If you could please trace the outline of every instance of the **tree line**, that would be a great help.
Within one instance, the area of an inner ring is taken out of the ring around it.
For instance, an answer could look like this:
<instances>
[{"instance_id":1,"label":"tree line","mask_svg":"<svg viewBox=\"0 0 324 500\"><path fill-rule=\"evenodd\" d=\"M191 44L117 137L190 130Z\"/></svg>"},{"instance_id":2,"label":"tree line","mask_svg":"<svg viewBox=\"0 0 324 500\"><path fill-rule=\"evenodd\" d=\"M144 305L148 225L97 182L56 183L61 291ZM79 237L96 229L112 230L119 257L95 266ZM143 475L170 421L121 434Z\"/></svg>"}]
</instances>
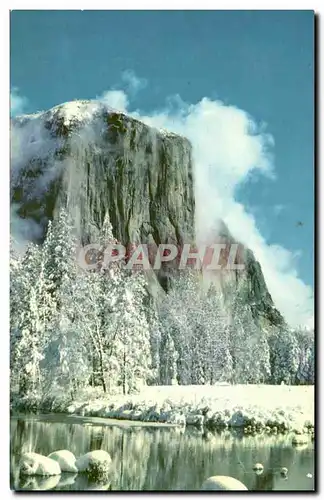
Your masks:
<instances>
[{"instance_id":1,"label":"tree line","mask_svg":"<svg viewBox=\"0 0 324 500\"><path fill-rule=\"evenodd\" d=\"M10 251L10 342L11 388L22 397L47 398L54 390L63 391L73 399L80 388L100 386L105 393L131 393L148 384L213 384L219 382L239 383L314 384L314 334L302 328L292 329L285 325L281 327L263 326L252 317L251 309L246 299L246 282L225 291L214 284L205 286L198 274L191 271L181 273L168 294L158 301L154 300L149 292L144 273L127 271L122 263L111 263L107 269L98 261L96 270L82 270L77 261L78 242L70 215L63 208L49 224L43 245L29 243L24 254L17 253L12 239ZM98 236L102 248L116 241L107 215Z\"/></svg>"}]
</instances>

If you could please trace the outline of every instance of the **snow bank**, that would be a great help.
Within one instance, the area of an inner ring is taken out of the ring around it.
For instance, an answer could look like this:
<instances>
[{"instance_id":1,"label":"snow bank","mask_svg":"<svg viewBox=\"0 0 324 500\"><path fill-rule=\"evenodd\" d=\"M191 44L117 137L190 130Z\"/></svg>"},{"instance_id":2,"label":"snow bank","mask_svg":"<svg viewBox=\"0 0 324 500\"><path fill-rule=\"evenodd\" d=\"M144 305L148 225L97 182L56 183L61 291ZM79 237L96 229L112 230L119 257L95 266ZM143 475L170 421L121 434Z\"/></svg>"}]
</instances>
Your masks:
<instances>
[{"instance_id":1,"label":"snow bank","mask_svg":"<svg viewBox=\"0 0 324 500\"><path fill-rule=\"evenodd\" d=\"M55 461L50 458L44 456L36 453L30 452L22 455L20 463L20 473L25 475L34 476L32 475L48 476L61 475L61 470L59 464Z\"/></svg>"},{"instance_id":2,"label":"snow bank","mask_svg":"<svg viewBox=\"0 0 324 500\"><path fill-rule=\"evenodd\" d=\"M47 456L58 463L60 467L62 472L70 472L75 473L79 471L75 465L76 459L73 453L67 450L59 450L54 452Z\"/></svg>"},{"instance_id":3,"label":"snow bank","mask_svg":"<svg viewBox=\"0 0 324 500\"><path fill-rule=\"evenodd\" d=\"M88 416L151 422L161 422L179 425L193 425L199 428L203 427L209 429L223 427L240 428L244 427L245 431L253 433L261 429L266 429L270 432L298 431L302 433L314 426L314 386L292 386L282 385L278 386L262 385L226 385L222 384L211 386L155 386L147 387L139 395L100 397L88 403L84 401L76 401L66 409L68 413Z\"/></svg>"}]
</instances>

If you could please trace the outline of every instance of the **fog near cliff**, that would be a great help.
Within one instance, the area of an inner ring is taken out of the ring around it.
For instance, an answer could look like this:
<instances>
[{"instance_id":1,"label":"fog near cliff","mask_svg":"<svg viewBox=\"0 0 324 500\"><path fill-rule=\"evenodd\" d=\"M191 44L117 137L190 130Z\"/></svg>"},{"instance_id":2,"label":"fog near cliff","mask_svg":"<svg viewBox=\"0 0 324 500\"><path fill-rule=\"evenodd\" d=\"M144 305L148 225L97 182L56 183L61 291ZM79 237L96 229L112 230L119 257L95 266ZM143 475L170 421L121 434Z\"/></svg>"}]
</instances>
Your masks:
<instances>
[{"instance_id":1,"label":"fog near cliff","mask_svg":"<svg viewBox=\"0 0 324 500\"><path fill-rule=\"evenodd\" d=\"M204 238L215 227L218 219L223 219L233 236L252 250L261 265L267 285L275 303L290 324L294 325L305 324L312 327L314 320L313 313L314 303L312 287L306 284L299 278L295 264L296 254L279 245L268 243L261 233L254 217L244 206L235 199L235 192L238 186L252 176L260 174L268 177L270 182L275 176L273 155L274 151L274 138L267 132L264 124L258 125L247 112L236 107L204 97L197 104L190 104L183 101L180 96L172 96L162 108L154 110L148 114L132 109L130 92L122 90L108 90L99 98L105 103L127 113L153 127L166 129L186 137L192 142L195 167L196 227L198 240ZM133 73L134 88L138 80Z\"/></svg>"},{"instance_id":2,"label":"fog near cliff","mask_svg":"<svg viewBox=\"0 0 324 500\"><path fill-rule=\"evenodd\" d=\"M258 126L247 112L234 106L228 105L219 100L215 101L205 97L195 104L184 103L180 96L174 96L168 100L163 108L154 110L148 114L134 109L131 104L133 96L147 84L146 80L137 78L133 72L125 72L123 78L127 91L115 89L108 90L96 98L109 106L139 119L149 125L159 129L163 128L187 137L192 142L195 173L196 229L198 241L204 239L215 227L219 219L224 220L233 236L252 250L261 265L267 285L275 303L291 325L307 324L311 326L313 322L313 290L299 278L295 265L296 254L278 245L270 245L262 235L252 214L248 213L245 207L236 201L235 194L237 187L253 175L267 175L270 183L275 174L273 158L274 140L267 132L264 125ZM12 163L19 168L21 158L25 159L26 151L23 137L15 135L12 130ZM13 115L22 112L27 101L14 89L11 100ZM22 221L12 217L12 221L16 226ZM37 139L42 139L41 134L34 133Z\"/></svg>"}]
</instances>

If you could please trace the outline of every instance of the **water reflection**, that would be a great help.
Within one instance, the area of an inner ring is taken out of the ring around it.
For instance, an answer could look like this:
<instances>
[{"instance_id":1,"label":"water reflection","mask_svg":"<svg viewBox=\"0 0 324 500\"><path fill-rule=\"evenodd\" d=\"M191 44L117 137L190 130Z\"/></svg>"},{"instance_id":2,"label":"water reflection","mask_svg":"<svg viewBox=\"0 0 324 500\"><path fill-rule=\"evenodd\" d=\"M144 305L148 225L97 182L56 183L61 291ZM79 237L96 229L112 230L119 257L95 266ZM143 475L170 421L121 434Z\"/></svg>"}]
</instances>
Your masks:
<instances>
[{"instance_id":1,"label":"water reflection","mask_svg":"<svg viewBox=\"0 0 324 500\"><path fill-rule=\"evenodd\" d=\"M85 423L71 423L67 417L61 417L61 421L45 421L38 417L30 418L11 418L11 489L72 490L154 490L198 490L205 479L213 475L230 475L240 480L251 490L314 490L314 448L313 443L301 448L291 446L291 436L270 436L266 435L246 436L225 432L213 434L187 430L184 432L177 428L157 427L91 425L91 420ZM19 478L18 464L21 453L32 451L46 455L58 449L68 449L77 456L95 449L102 449L109 452L113 460L109 484L90 484L85 477L79 474L63 474L57 477L47 478ZM253 471L253 465L258 462L264 465L264 474L256 475ZM288 467L288 476L284 479L280 474L281 467ZM312 474L311 478L306 475Z\"/></svg>"}]
</instances>

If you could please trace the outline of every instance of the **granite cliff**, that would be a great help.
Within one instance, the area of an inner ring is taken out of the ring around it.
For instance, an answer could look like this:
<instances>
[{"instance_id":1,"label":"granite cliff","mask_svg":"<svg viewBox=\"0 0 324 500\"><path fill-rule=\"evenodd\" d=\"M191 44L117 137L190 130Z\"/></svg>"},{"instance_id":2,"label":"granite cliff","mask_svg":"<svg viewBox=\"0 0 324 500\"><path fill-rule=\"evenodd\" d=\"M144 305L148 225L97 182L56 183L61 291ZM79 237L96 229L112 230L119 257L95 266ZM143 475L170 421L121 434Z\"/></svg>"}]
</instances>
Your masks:
<instances>
[{"instance_id":1,"label":"granite cliff","mask_svg":"<svg viewBox=\"0 0 324 500\"><path fill-rule=\"evenodd\" d=\"M73 101L56 107L48 111L12 119L11 201L17 209L18 217L35 220L41 229L37 239L42 239L48 220L55 216L55 209L60 202L66 203L74 215L83 243L94 241L105 216L108 211L116 239L126 245L139 242L154 245L162 243L174 243L180 247L185 243L195 244L195 204L192 156L191 145L187 139L165 131L152 129L143 123L125 114L109 109L99 102L87 101ZM284 320L275 307L266 285L260 265L255 259L252 251L241 246L240 259L245 265L245 271L235 275L236 282L245 277L248 281L251 306L254 317L261 317L273 324L280 324ZM226 225L222 223L213 241L225 241L228 245L234 241ZM158 279L163 288L167 289L171 284L162 272L158 272Z\"/></svg>"}]
</instances>

